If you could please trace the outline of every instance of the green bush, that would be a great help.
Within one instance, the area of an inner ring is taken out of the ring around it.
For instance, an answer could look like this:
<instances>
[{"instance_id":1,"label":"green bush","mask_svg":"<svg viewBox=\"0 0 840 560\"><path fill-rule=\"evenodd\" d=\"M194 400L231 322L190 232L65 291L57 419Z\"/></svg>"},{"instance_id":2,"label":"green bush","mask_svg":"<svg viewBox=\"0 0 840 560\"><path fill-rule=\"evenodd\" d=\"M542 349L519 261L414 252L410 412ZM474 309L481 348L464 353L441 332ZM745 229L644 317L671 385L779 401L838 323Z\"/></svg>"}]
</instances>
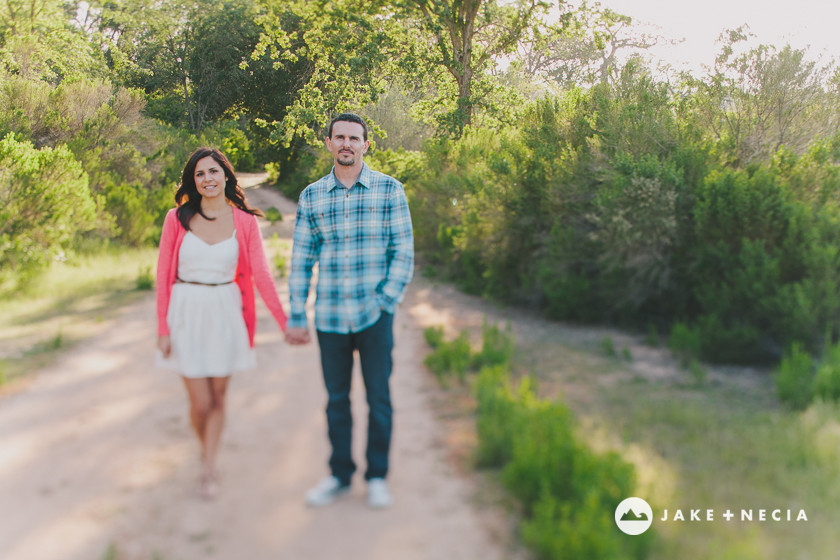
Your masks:
<instances>
[{"instance_id":1,"label":"green bush","mask_svg":"<svg viewBox=\"0 0 840 560\"><path fill-rule=\"evenodd\" d=\"M687 367L692 359L697 359L701 353L701 340L699 332L695 329L691 329L689 326L682 322L676 322L672 327L667 344L672 353L677 357L683 367Z\"/></svg>"},{"instance_id":2,"label":"green bush","mask_svg":"<svg viewBox=\"0 0 840 560\"><path fill-rule=\"evenodd\" d=\"M443 328L441 325L436 327L429 327L424 330L424 336L425 340L429 346L433 349L439 348L444 341L445 337Z\"/></svg>"},{"instance_id":3,"label":"green bush","mask_svg":"<svg viewBox=\"0 0 840 560\"><path fill-rule=\"evenodd\" d=\"M813 389L815 396L830 401L836 401L840 400L840 343L828 347L822 360L818 366L814 378L814 387Z\"/></svg>"},{"instance_id":4,"label":"green bush","mask_svg":"<svg viewBox=\"0 0 840 560\"><path fill-rule=\"evenodd\" d=\"M513 442L520 428L518 417L519 408L517 398L510 392L510 377L508 364L482 368L475 380L473 387L477 402L477 417L476 421L478 440L475 456L476 465L480 467L500 467L506 464L512 456Z\"/></svg>"},{"instance_id":5,"label":"green bush","mask_svg":"<svg viewBox=\"0 0 840 560\"><path fill-rule=\"evenodd\" d=\"M151 265L140 269L137 276L135 284L137 290L144 291L153 290L155 281Z\"/></svg>"},{"instance_id":6,"label":"green bush","mask_svg":"<svg viewBox=\"0 0 840 560\"><path fill-rule=\"evenodd\" d=\"M277 222L284 220L282 214L276 207L273 206L268 208L265 212L265 218L269 221L272 226Z\"/></svg>"},{"instance_id":7,"label":"green bush","mask_svg":"<svg viewBox=\"0 0 840 560\"><path fill-rule=\"evenodd\" d=\"M533 399L524 410L520 410L522 427L528 427L519 431L514 439L511 459L505 466L502 472L502 479L505 485L522 503L526 512L531 513L540 496L547 493L563 501L574 500L573 483L575 457L581 451L573 432L573 425L571 413L565 406Z\"/></svg>"},{"instance_id":8,"label":"green bush","mask_svg":"<svg viewBox=\"0 0 840 560\"><path fill-rule=\"evenodd\" d=\"M544 560L568 559L573 560L624 560L641 559L647 557L651 541L650 532L629 539L623 538L618 534L613 517L613 510L600 501L596 495L590 493L579 505L561 501L549 494L542 496L535 506L533 516L522 523L522 539L535 551L537 559Z\"/></svg>"},{"instance_id":9,"label":"green bush","mask_svg":"<svg viewBox=\"0 0 840 560\"><path fill-rule=\"evenodd\" d=\"M464 330L453 340L449 342L443 342L431 353L425 358L424 363L437 377L440 382L445 383L454 375L461 383L466 379L466 375L471 363L471 349L468 331Z\"/></svg>"},{"instance_id":10,"label":"green bush","mask_svg":"<svg viewBox=\"0 0 840 560\"><path fill-rule=\"evenodd\" d=\"M96 207L88 185L88 179L70 151L66 147L35 149L30 142L16 140L10 133L0 141L0 269L2 276L28 273L46 266L54 255L69 248L78 236L95 228Z\"/></svg>"},{"instance_id":11,"label":"green bush","mask_svg":"<svg viewBox=\"0 0 840 560\"><path fill-rule=\"evenodd\" d=\"M779 399L784 403L795 409L804 409L812 401L814 388L814 361L811 355L798 343L794 343L788 353L784 356L775 372L775 382Z\"/></svg>"},{"instance_id":12,"label":"green bush","mask_svg":"<svg viewBox=\"0 0 840 560\"><path fill-rule=\"evenodd\" d=\"M278 274L280 278L285 278L287 274L287 267L288 265L286 256L279 253L274 255L274 264Z\"/></svg>"},{"instance_id":13,"label":"green bush","mask_svg":"<svg viewBox=\"0 0 840 560\"><path fill-rule=\"evenodd\" d=\"M515 349L515 340L512 334L510 322L508 322L505 331L501 331L496 325L490 325L485 318L482 327L482 346L481 351L475 354L472 358L471 366L473 370L479 370L484 367L508 364L512 361Z\"/></svg>"},{"instance_id":14,"label":"green bush","mask_svg":"<svg viewBox=\"0 0 840 560\"><path fill-rule=\"evenodd\" d=\"M508 325L505 333L485 320L482 329L482 351L471 356L466 330L451 342L446 342L441 326L424 329L424 337L434 351L427 356L426 363L434 372L466 372L468 366L482 366L472 385L476 400L476 427L478 439L474 459L478 467L501 469L501 480L523 509L522 535L524 542L534 550L537 558L619 559L641 559L647 556L650 535L632 540L622 539L614 525L613 516L616 505L626 497L634 495L635 469L615 452L597 453L577 438L572 413L562 402L552 402L538 398L533 377L522 378L515 388L511 382L511 363L515 346Z\"/></svg>"}]
</instances>

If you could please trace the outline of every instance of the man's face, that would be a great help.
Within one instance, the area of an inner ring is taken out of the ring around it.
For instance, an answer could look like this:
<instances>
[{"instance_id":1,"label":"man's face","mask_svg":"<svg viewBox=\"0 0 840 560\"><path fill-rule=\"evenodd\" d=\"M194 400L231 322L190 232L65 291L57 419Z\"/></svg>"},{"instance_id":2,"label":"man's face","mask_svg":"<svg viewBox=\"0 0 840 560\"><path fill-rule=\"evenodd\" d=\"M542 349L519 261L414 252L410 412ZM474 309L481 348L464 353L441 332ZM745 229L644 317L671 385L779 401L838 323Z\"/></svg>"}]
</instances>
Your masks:
<instances>
[{"instance_id":1,"label":"man's face","mask_svg":"<svg viewBox=\"0 0 840 560\"><path fill-rule=\"evenodd\" d=\"M361 124L344 121L338 121L333 124L332 132L332 136L326 139L326 145L328 149L334 157L336 164L344 166L353 166L359 161L366 152L369 146L369 142L363 139L364 133L364 129Z\"/></svg>"}]
</instances>

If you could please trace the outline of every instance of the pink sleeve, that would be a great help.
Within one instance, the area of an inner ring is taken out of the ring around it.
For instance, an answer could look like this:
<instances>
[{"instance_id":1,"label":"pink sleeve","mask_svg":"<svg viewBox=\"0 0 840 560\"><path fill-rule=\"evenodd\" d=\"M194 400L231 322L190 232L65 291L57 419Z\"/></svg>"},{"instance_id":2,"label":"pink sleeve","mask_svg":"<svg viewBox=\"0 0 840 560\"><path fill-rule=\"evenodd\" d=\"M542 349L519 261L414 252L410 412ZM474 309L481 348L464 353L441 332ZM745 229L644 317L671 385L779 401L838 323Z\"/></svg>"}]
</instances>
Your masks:
<instances>
[{"instance_id":1,"label":"pink sleeve","mask_svg":"<svg viewBox=\"0 0 840 560\"><path fill-rule=\"evenodd\" d=\"M287 316L279 299L273 277L270 271L264 249L263 242L256 216L251 216L247 223L251 233L248 237L248 248L253 278L256 287L263 301L274 317L281 330L285 333L287 321Z\"/></svg>"},{"instance_id":2,"label":"pink sleeve","mask_svg":"<svg viewBox=\"0 0 840 560\"><path fill-rule=\"evenodd\" d=\"M172 259L177 236L177 220L174 210L170 210L165 219L160 241L156 277L156 286L158 329L158 336L169 335L169 330L167 322L167 315L172 287L170 283Z\"/></svg>"}]
</instances>

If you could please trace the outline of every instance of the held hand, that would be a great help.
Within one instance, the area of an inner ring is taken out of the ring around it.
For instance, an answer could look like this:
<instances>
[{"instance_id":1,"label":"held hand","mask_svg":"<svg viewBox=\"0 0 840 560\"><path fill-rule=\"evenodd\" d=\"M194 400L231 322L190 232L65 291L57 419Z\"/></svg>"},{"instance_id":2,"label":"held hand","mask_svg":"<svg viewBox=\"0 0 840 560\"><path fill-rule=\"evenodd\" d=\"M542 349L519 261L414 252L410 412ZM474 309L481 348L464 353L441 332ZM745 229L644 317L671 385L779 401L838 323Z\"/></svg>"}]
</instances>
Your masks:
<instances>
[{"instance_id":1,"label":"held hand","mask_svg":"<svg viewBox=\"0 0 840 560\"><path fill-rule=\"evenodd\" d=\"M171 340L169 335L163 335L158 337L158 348L164 358L169 358L171 353Z\"/></svg>"},{"instance_id":2,"label":"held hand","mask_svg":"<svg viewBox=\"0 0 840 560\"><path fill-rule=\"evenodd\" d=\"M304 345L310 342L310 336L307 328L287 328L285 335L286 342L291 345Z\"/></svg>"}]
</instances>

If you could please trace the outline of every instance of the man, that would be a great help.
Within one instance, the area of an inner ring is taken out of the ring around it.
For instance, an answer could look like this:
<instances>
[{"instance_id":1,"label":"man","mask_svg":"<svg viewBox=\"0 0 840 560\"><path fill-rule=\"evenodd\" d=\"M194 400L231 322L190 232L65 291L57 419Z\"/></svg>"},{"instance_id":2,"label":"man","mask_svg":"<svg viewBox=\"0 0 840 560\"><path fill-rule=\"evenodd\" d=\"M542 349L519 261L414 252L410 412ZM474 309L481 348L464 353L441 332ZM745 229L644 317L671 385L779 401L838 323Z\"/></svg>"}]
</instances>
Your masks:
<instances>
[{"instance_id":1,"label":"man","mask_svg":"<svg viewBox=\"0 0 840 560\"><path fill-rule=\"evenodd\" d=\"M389 382L392 367L393 315L413 274L414 259L412 226L404 188L395 178L371 170L362 160L369 147L366 122L358 115L343 112L331 121L325 143L335 160L332 172L309 186L301 193L297 210L289 284L291 308L286 337L290 344L304 344L310 341L305 308L314 264L319 263L315 308L315 323L328 399L327 409L328 434L332 449L329 465L332 474L306 493L306 501L313 506L322 506L347 493L356 467L351 456L352 419L350 397L354 350L358 350L369 409L365 477L368 487L368 504L375 508L387 507L393 501L386 481L392 425L392 411Z\"/></svg>"}]
</instances>

